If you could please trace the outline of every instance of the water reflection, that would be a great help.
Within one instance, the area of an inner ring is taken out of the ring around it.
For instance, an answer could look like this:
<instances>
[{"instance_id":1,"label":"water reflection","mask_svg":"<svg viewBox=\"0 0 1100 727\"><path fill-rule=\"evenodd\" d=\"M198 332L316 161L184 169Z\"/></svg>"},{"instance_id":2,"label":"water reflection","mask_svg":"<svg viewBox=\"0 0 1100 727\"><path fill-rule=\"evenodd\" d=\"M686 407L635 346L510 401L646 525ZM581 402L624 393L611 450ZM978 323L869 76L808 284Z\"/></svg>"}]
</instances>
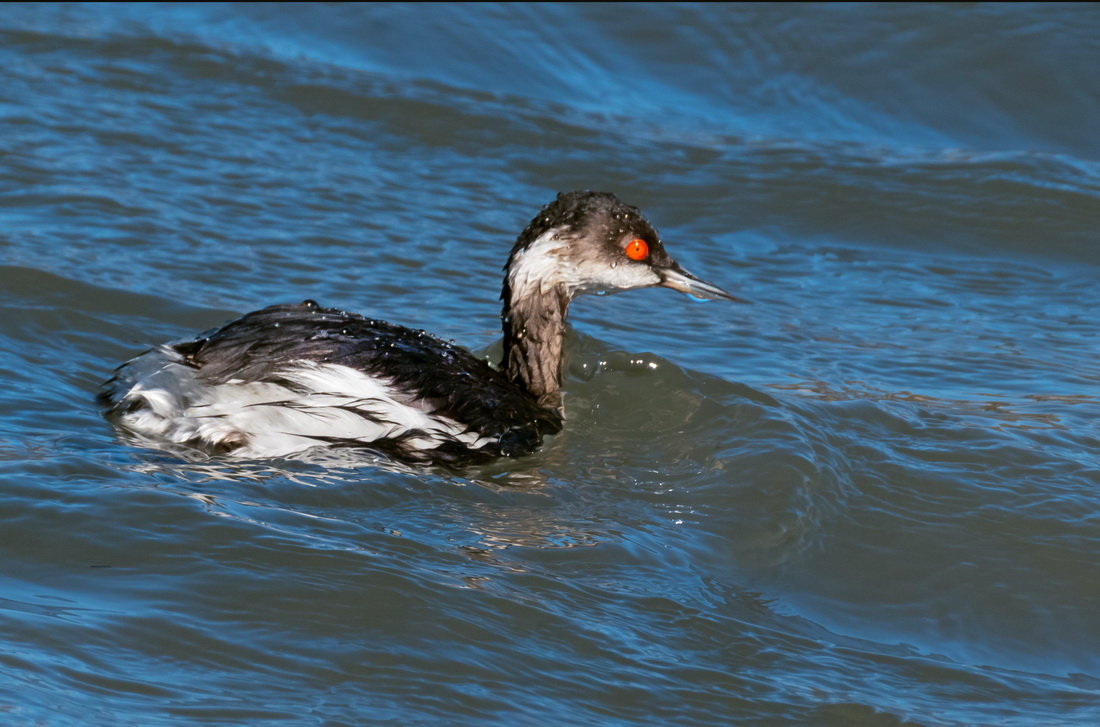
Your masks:
<instances>
[{"instance_id":1,"label":"water reflection","mask_svg":"<svg viewBox=\"0 0 1100 727\"><path fill-rule=\"evenodd\" d=\"M1100 397L1082 394L1067 395L1035 394L1012 395L997 393L975 393L973 400L921 394L908 391L886 391L858 381L845 381L842 385L819 380L803 380L799 382L774 384L776 389L790 391L828 401L898 402L916 404L950 413L986 417L999 421L999 425L1025 429L1065 429L1068 425L1064 420L1071 406L1097 406ZM1052 411L1050 404L1063 405Z\"/></svg>"}]
</instances>

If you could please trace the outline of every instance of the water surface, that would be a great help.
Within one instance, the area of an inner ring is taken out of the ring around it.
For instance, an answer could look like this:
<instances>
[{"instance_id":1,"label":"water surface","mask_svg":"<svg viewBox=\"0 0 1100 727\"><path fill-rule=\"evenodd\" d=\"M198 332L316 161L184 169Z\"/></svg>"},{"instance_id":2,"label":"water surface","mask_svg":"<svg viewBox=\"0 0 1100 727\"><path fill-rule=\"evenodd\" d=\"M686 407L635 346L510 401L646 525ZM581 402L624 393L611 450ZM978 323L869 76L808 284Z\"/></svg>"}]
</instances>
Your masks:
<instances>
[{"instance_id":1,"label":"water surface","mask_svg":"<svg viewBox=\"0 0 1100 727\"><path fill-rule=\"evenodd\" d=\"M1090 5L439 5L125 5L11 5L0 18L0 547L0 712L10 724L580 724L1091 725L1100 722L1100 424L1099 224L1100 11ZM426 329L492 356L499 352L499 270L517 232L560 189L608 189L645 210L680 263L754 305L698 304L664 289L576 300L568 345L567 428L537 455L456 473L405 468L368 452L251 462L185 458L128 444L99 415L93 395L117 364L155 343L192 336L258 306L307 298Z\"/></svg>"}]
</instances>

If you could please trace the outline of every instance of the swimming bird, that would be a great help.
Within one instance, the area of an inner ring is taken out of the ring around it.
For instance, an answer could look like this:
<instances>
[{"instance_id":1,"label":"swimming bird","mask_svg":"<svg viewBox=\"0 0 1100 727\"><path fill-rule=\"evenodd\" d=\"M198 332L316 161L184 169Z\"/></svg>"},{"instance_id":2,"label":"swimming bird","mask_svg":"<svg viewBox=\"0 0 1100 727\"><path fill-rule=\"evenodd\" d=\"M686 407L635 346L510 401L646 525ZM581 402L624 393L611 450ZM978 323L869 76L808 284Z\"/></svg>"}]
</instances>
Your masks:
<instances>
[{"instance_id":1,"label":"swimming bird","mask_svg":"<svg viewBox=\"0 0 1100 727\"><path fill-rule=\"evenodd\" d=\"M638 210L609 193L578 191L560 194L535 216L518 237L507 260L502 293L503 359L498 369L461 347L420 331L305 301L295 305L275 305L249 313L198 339L158 346L121 365L99 393L108 417L126 431L153 445L177 445L207 453L242 458L287 457L314 447L367 447L406 462L452 465L535 452L545 437L563 429L562 366L566 313L577 294L662 286L702 298L740 301L733 295L688 273L668 255L656 230Z\"/></svg>"}]
</instances>

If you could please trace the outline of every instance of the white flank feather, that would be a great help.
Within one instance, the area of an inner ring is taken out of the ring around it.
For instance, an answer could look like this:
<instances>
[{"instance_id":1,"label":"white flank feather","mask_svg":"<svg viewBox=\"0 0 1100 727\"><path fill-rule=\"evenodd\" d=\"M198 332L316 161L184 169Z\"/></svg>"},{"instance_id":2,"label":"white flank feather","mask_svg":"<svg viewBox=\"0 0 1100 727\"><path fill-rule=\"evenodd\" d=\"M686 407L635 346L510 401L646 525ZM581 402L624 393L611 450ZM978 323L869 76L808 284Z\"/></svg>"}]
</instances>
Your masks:
<instances>
[{"instance_id":1,"label":"white flank feather","mask_svg":"<svg viewBox=\"0 0 1100 727\"><path fill-rule=\"evenodd\" d=\"M233 457L256 458L289 455L336 440L368 444L406 436L402 446L410 451L432 449L450 440L476 449L493 441L446 418L431 414L416 400L400 394L390 383L345 366L302 361L293 363L276 373L291 385L233 380L216 385L197 379L195 369L184 364L179 354L167 346L144 353L124 367L107 391L108 400L119 413L120 424L136 434L156 440L220 448Z\"/></svg>"}]
</instances>

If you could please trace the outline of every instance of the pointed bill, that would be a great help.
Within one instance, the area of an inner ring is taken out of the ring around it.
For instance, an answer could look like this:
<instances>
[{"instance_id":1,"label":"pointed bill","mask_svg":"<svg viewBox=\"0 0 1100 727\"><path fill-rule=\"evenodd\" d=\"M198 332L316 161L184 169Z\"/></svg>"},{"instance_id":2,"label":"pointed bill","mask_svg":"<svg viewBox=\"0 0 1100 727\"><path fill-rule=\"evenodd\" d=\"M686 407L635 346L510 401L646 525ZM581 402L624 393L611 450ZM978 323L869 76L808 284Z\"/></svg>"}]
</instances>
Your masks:
<instances>
[{"instance_id":1,"label":"pointed bill","mask_svg":"<svg viewBox=\"0 0 1100 727\"><path fill-rule=\"evenodd\" d=\"M736 297L715 285L703 281L684 270L674 261L671 266L656 270L661 279L660 286L667 287L701 299L726 300L741 303L750 302Z\"/></svg>"}]
</instances>

